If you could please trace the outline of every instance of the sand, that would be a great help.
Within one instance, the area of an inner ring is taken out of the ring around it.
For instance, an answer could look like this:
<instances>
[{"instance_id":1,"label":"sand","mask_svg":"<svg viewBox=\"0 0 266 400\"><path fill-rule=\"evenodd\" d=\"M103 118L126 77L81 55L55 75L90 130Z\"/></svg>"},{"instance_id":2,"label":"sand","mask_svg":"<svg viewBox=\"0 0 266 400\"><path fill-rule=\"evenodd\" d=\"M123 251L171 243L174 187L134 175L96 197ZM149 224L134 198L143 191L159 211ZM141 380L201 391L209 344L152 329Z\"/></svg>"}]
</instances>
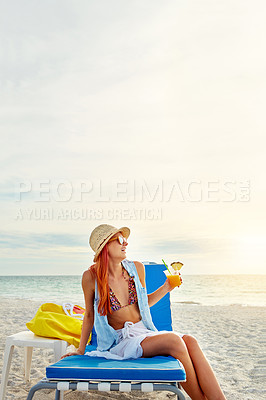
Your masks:
<instances>
[{"instance_id":1,"label":"sand","mask_svg":"<svg viewBox=\"0 0 266 400\"><path fill-rule=\"evenodd\" d=\"M228 400L258 400L266 398L265 380L266 358L263 351L265 332L266 309L261 307L223 306L203 306L184 304L172 304L174 330L189 334L196 337L214 370L220 384ZM28 384L23 377L23 349L18 347L14 351L7 390L6 399L26 399L29 389L45 375L45 368L48 364L53 362L53 354L51 350L41 349L34 349L31 373L31 380ZM27 300L4 299L0 297L1 310L0 337L0 369L2 374L3 356L6 336L26 329L25 323L33 317L40 303ZM143 400L154 399L173 399L176 397L170 393L136 394L122 394L114 392L109 394L101 392L90 394L79 392L65 392L64 398L68 400L81 399L112 399L126 400L139 398ZM33 398L37 400L54 399L54 391L39 391Z\"/></svg>"}]
</instances>

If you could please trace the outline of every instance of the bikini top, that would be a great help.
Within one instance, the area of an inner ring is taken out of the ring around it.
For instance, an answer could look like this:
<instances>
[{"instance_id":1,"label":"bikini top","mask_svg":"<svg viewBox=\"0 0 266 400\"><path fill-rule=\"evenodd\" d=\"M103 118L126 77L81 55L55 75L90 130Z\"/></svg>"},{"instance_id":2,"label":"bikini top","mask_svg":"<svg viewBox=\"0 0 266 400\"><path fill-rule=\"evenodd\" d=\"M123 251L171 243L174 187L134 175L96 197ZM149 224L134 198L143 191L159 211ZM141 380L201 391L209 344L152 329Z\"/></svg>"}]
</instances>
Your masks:
<instances>
[{"instance_id":1,"label":"bikini top","mask_svg":"<svg viewBox=\"0 0 266 400\"><path fill-rule=\"evenodd\" d=\"M115 294L111 288L109 286L109 293L111 310L114 311L116 311L127 306L135 303L138 301L135 283L133 277L129 276L128 284L128 288L129 294L128 304L121 306L121 305Z\"/></svg>"}]
</instances>

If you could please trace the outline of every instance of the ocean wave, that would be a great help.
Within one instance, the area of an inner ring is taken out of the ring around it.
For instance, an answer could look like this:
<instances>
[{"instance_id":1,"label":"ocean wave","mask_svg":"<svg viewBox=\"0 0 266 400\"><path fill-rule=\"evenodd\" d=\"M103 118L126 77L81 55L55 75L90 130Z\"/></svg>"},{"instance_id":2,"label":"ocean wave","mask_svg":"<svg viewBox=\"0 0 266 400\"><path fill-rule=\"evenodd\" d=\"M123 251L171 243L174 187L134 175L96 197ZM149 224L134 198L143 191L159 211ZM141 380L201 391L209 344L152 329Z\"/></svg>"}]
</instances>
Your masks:
<instances>
[{"instance_id":1,"label":"ocean wave","mask_svg":"<svg viewBox=\"0 0 266 400\"><path fill-rule=\"evenodd\" d=\"M188 301L173 301L173 303L184 304L197 305L201 305L201 304L200 302Z\"/></svg>"}]
</instances>

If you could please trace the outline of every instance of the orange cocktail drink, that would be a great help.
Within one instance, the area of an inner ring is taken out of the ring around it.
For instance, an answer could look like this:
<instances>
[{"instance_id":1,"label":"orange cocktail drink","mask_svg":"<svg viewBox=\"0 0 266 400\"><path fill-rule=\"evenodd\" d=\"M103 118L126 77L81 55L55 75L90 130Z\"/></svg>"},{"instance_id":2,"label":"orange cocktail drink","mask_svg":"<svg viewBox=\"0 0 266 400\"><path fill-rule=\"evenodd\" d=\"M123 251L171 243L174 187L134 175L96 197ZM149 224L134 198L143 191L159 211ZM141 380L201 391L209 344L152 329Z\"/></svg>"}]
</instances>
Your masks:
<instances>
[{"instance_id":1,"label":"orange cocktail drink","mask_svg":"<svg viewBox=\"0 0 266 400\"><path fill-rule=\"evenodd\" d=\"M173 287L177 287L177 286L179 287L182 283L181 277L178 273L174 274L170 274L168 270L164 271L165 274L170 283L171 286Z\"/></svg>"}]
</instances>

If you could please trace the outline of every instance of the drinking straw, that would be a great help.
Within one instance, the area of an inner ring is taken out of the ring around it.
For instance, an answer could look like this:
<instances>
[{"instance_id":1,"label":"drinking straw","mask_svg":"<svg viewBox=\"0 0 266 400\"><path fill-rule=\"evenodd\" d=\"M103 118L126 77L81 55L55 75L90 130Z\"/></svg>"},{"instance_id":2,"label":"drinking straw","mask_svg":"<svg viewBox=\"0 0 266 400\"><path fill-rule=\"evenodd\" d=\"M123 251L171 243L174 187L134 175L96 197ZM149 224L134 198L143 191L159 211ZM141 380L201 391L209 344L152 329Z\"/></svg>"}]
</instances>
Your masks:
<instances>
[{"instance_id":1,"label":"drinking straw","mask_svg":"<svg viewBox=\"0 0 266 400\"><path fill-rule=\"evenodd\" d=\"M171 275L172 275L172 274L169 269L167 265L163 259L162 260L168 271Z\"/></svg>"}]
</instances>

